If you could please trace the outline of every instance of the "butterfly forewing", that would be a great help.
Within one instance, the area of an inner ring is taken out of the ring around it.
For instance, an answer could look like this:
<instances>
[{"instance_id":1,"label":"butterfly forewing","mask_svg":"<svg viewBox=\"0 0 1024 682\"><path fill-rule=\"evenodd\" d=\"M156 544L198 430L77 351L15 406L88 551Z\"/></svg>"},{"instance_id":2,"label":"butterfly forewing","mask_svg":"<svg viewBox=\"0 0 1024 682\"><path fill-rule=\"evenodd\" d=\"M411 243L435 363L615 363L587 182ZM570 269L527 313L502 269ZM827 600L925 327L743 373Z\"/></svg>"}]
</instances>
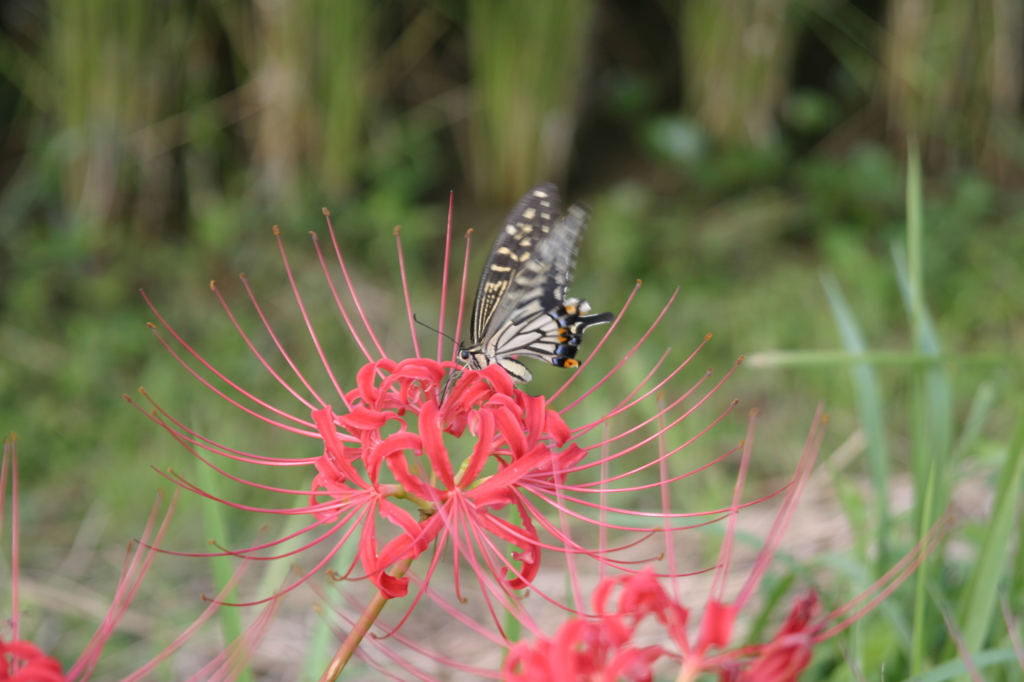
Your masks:
<instances>
[{"instance_id":1,"label":"butterfly forewing","mask_svg":"<svg viewBox=\"0 0 1024 682\"><path fill-rule=\"evenodd\" d=\"M563 303L574 265L579 241L586 223L586 211L574 205L567 216L559 221L553 230L546 231L546 237L529 252L520 257L518 269L496 304L482 334L475 341L498 336L502 328L522 325L527 320L538 315L552 312ZM558 323L548 315L543 316L553 324L546 327L557 331Z\"/></svg>"},{"instance_id":2,"label":"butterfly forewing","mask_svg":"<svg viewBox=\"0 0 1024 682\"><path fill-rule=\"evenodd\" d=\"M549 233L560 211L560 200L557 188L553 184L547 183L538 186L526 193L508 215L487 259L478 289L472 317L471 339L474 345L486 336L486 329L505 297L522 265L529 260L538 242Z\"/></svg>"}]
</instances>

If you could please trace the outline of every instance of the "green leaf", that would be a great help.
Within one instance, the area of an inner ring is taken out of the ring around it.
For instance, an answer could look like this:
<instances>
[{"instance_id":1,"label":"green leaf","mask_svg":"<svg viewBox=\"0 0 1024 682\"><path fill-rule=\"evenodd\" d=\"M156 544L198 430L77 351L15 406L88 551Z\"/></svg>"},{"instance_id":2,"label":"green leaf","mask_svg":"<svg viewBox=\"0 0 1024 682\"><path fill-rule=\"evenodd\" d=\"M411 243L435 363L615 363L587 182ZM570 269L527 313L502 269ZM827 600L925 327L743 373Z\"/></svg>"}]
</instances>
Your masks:
<instances>
[{"instance_id":1,"label":"green leaf","mask_svg":"<svg viewBox=\"0 0 1024 682\"><path fill-rule=\"evenodd\" d=\"M875 512L878 518L879 570L887 565L889 522L888 498L889 454L886 442L886 424L882 391L874 368L866 362L857 362L851 366L850 373L859 420L866 437L868 462L876 505ZM841 341L850 354L855 357L863 356L868 349L860 327L837 282L830 276L822 276L822 282Z\"/></svg>"},{"instance_id":2,"label":"green leaf","mask_svg":"<svg viewBox=\"0 0 1024 682\"><path fill-rule=\"evenodd\" d=\"M969 652L977 651L984 644L990 630L998 599L997 592L1008 565L1008 557L1012 546L1011 539L1020 505L1021 478L1024 471L1024 412L1018 418L1017 425L998 479L999 487L989 524L968 590L960 601L962 608L960 621L964 624L963 638Z\"/></svg>"}]
</instances>

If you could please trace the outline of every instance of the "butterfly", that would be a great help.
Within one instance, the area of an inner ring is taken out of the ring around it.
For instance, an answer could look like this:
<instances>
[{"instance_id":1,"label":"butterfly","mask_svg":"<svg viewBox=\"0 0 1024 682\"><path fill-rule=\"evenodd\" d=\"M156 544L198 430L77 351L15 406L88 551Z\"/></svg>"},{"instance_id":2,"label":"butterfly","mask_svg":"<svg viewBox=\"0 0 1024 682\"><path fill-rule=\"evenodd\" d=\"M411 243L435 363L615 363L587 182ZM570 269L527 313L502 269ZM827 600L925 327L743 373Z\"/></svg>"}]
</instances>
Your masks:
<instances>
[{"instance_id":1,"label":"butterfly","mask_svg":"<svg viewBox=\"0 0 1024 682\"><path fill-rule=\"evenodd\" d=\"M558 189L552 184L546 183L535 187L523 196L509 214L489 254L482 273L472 314L469 344L460 346L458 356L468 369L479 369L497 363L517 382L529 382L533 375L516 357L534 357L561 367L577 367L580 363L575 358L585 330L592 325L610 323L615 317L611 312L589 315L590 307L585 300L564 297L574 270L578 246L587 222L587 210L577 205L570 207L566 215L559 218L560 200Z\"/></svg>"}]
</instances>

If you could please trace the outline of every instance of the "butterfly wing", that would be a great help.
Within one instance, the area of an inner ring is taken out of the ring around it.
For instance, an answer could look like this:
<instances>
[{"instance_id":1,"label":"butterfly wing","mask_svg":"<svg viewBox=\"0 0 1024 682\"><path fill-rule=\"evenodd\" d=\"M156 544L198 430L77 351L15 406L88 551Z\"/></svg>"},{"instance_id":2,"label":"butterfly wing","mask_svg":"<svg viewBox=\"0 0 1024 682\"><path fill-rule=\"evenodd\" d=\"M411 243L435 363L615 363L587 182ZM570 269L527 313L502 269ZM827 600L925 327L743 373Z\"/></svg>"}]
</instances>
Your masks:
<instances>
[{"instance_id":1,"label":"butterfly wing","mask_svg":"<svg viewBox=\"0 0 1024 682\"><path fill-rule=\"evenodd\" d=\"M587 212L578 206L573 206L566 217L558 221L531 253L525 253L525 259L520 257L519 267L497 303L481 338L492 340L484 345L493 345L503 354L531 354L541 358L554 351L554 347L533 348L533 342L545 335L557 339L557 333L552 335L547 332L557 332L559 327L557 320L549 314L555 311L563 304L565 293L571 278L579 241L586 223Z\"/></svg>"},{"instance_id":2,"label":"butterfly wing","mask_svg":"<svg viewBox=\"0 0 1024 682\"><path fill-rule=\"evenodd\" d=\"M511 212L492 250L484 269L473 314L471 344L464 352L464 358L470 366L478 368L495 363L500 364L516 381L529 381L532 374L512 356L531 356L559 366L573 367L578 364L574 358L584 330L590 325L611 322L612 313L586 316L589 308L586 302L565 298L574 267L579 243L586 225L587 213L583 207L573 206L565 217L555 222L559 205L558 191L553 185L543 184L528 192Z\"/></svg>"},{"instance_id":3,"label":"butterfly wing","mask_svg":"<svg viewBox=\"0 0 1024 682\"><path fill-rule=\"evenodd\" d=\"M558 215L560 207L559 192L553 184L546 183L537 186L523 196L507 217L486 261L478 289L471 321L471 345L478 345L487 335L487 330L497 311L510 309L507 302L509 293L516 294L514 290L516 277L523 265L529 260L534 249L549 233Z\"/></svg>"}]
</instances>

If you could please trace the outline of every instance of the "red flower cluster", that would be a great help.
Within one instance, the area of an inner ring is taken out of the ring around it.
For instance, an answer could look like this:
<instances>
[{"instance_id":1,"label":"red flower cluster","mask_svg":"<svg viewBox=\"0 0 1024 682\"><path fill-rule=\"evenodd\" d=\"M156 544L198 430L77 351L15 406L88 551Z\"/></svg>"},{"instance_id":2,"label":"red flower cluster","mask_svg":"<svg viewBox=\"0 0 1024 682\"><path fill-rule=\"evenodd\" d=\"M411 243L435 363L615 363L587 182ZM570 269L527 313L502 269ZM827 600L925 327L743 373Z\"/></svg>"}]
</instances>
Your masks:
<instances>
[{"instance_id":1,"label":"red flower cluster","mask_svg":"<svg viewBox=\"0 0 1024 682\"><path fill-rule=\"evenodd\" d=\"M651 568L636 574L611 577L601 581L593 596L593 617L568 619L551 638L513 646L505 662L503 679L507 682L587 682L597 679L649 682L654 677L654 665L666 658L677 661L681 669L677 680L691 680L706 672L717 673L721 682L794 682L810 661L812 647L822 626L815 618L820 610L816 594L812 592L797 601L774 639L766 645L746 647L723 656L706 658L690 644L687 629L689 611L667 595ZM675 649L659 645L642 646L634 642L639 626L651 616L663 630L661 640L674 643ZM700 631L717 630L726 637L719 645L728 645L731 634L731 616L722 619L723 610L709 605ZM711 645L701 641L700 649ZM613 599L616 588L619 596Z\"/></svg>"},{"instance_id":2,"label":"red flower cluster","mask_svg":"<svg viewBox=\"0 0 1024 682\"><path fill-rule=\"evenodd\" d=\"M653 615L669 633L685 635L687 612L670 600L659 584L653 570L649 568L637 574L611 577L601 581L592 597L593 617L567 619L550 639L541 639L535 643L521 642L513 646L505 661L503 679L507 682L587 682L600 679L646 682L652 679L652 666L668 652L662 646L639 646L633 642L633 635L646 616ZM615 587L620 587L617 606L610 604Z\"/></svg>"},{"instance_id":3,"label":"red flower cluster","mask_svg":"<svg viewBox=\"0 0 1024 682\"><path fill-rule=\"evenodd\" d=\"M364 570L387 598L405 596L409 579L391 577L384 572L398 561L415 558L436 543L435 552L453 539L459 552L472 554L472 548L495 547L500 540L517 548L514 564L497 551L484 558L489 573L500 579L509 591L526 587L537 573L540 561L540 540L522 496L525 489L550 488L555 478L580 461L587 452L568 440L572 434L559 414L547 407L544 396L532 397L514 388L511 377L498 365L461 375L439 406L438 397L447 371L454 365L425 359L384 360L367 364L358 372L356 388L346 394L347 414L335 415L330 406L311 413L324 443L324 455L317 460L310 508L321 521L333 523L360 519L359 559ZM456 468L442 434L460 437L467 431L473 436L471 454ZM382 546L378 538L377 514L400 533ZM518 525L496 514L511 504L517 509ZM418 517L396 501L412 502Z\"/></svg>"}]
</instances>

